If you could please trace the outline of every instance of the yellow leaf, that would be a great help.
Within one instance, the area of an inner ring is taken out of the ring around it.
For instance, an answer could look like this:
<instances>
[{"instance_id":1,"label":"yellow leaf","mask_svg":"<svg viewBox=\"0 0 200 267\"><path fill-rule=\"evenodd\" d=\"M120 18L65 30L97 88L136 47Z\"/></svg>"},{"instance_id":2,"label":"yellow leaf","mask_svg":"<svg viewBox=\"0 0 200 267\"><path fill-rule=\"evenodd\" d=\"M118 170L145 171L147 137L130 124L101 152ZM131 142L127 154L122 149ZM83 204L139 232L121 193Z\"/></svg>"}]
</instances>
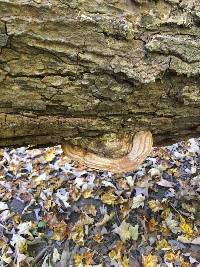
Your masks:
<instances>
[{"instance_id":1,"label":"yellow leaf","mask_svg":"<svg viewBox=\"0 0 200 267\"><path fill-rule=\"evenodd\" d=\"M114 249L109 252L109 257L113 260L117 260L118 259L118 255L116 249L115 251Z\"/></svg>"},{"instance_id":2,"label":"yellow leaf","mask_svg":"<svg viewBox=\"0 0 200 267\"><path fill-rule=\"evenodd\" d=\"M182 234L184 235L179 235L177 239L179 241L183 243L191 243L192 241L192 240L191 236L184 234L186 235Z\"/></svg>"},{"instance_id":3,"label":"yellow leaf","mask_svg":"<svg viewBox=\"0 0 200 267\"><path fill-rule=\"evenodd\" d=\"M102 202L109 205L113 205L115 204L117 199L118 199L118 197L114 195L112 191L107 191L109 192L104 193L101 197Z\"/></svg>"},{"instance_id":4,"label":"yellow leaf","mask_svg":"<svg viewBox=\"0 0 200 267\"><path fill-rule=\"evenodd\" d=\"M74 255L73 259L74 261L74 265L72 266L77 267L90 267L93 260L94 253L90 251L88 251L82 254L78 253Z\"/></svg>"},{"instance_id":5,"label":"yellow leaf","mask_svg":"<svg viewBox=\"0 0 200 267\"><path fill-rule=\"evenodd\" d=\"M123 255L125 254L125 248L124 244L120 241L117 241L115 246L109 253L109 257L113 260L117 261L118 262L123 261L122 256Z\"/></svg>"},{"instance_id":6,"label":"yellow leaf","mask_svg":"<svg viewBox=\"0 0 200 267\"><path fill-rule=\"evenodd\" d=\"M169 236L171 233L169 229L165 226L163 226L160 228L160 232L161 232L163 236Z\"/></svg>"},{"instance_id":7,"label":"yellow leaf","mask_svg":"<svg viewBox=\"0 0 200 267\"><path fill-rule=\"evenodd\" d=\"M97 210L95 205L85 205L83 208L83 210L88 214L92 214L90 215L96 216Z\"/></svg>"},{"instance_id":8,"label":"yellow leaf","mask_svg":"<svg viewBox=\"0 0 200 267\"><path fill-rule=\"evenodd\" d=\"M177 256L176 254L172 252L167 252L169 253L166 253L164 257L166 261L170 262L174 262L176 260Z\"/></svg>"},{"instance_id":9,"label":"yellow leaf","mask_svg":"<svg viewBox=\"0 0 200 267\"><path fill-rule=\"evenodd\" d=\"M191 265L188 261L187 263L181 255L179 258L181 265L181 267L192 267L192 263Z\"/></svg>"},{"instance_id":10,"label":"yellow leaf","mask_svg":"<svg viewBox=\"0 0 200 267\"><path fill-rule=\"evenodd\" d=\"M184 203L182 203L182 208L186 210L191 213L195 213L196 211L195 207L192 206L188 204Z\"/></svg>"},{"instance_id":11,"label":"yellow leaf","mask_svg":"<svg viewBox=\"0 0 200 267\"><path fill-rule=\"evenodd\" d=\"M63 221L59 222L61 223L57 223L54 225L52 227L54 231L54 233L52 237L50 238L53 240L61 241L68 236L69 232L69 230L67 224Z\"/></svg>"},{"instance_id":12,"label":"yellow leaf","mask_svg":"<svg viewBox=\"0 0 200 267\"><path fill-rule=\"evenodd\" d=\"M143 254L142 259L142 261L143 265L141 266L146 267L157 267L157 264L158 260L156 255L148 254L150 255L144 256Z\"/></svg>"},{"instance_id":13,"label":"yellow leaf","mask_svg":"<svg viewBox=\"0 0 200 267\"><path fill-rule=\"evenodd\" d=\"M51 149L47 151L45 155L45 160L49 162L51 162L55 157L55 151L52 149Z\"/></svg>"},{"instance_id":14,"label":"yellow leaf","mask_svg":"<svg viewBox=\"0 0 200 267\"><path fill-rule=\"evenodd\" d=\"M20 219L21 219L19 215L17 214L13 216L13 219L16 224L19 224L20 223Z\"/></svg>"},{"instance_id":15,"label":"yellow leaf","mask_svg":"<svg viewBox=\"0 0 200 267\"><path fill-rule=\"evenodd\" d=\"M53 236L51 238L52 240L61 241L63 240L63 236L61 236L59 232L54 232Z\"/></svg>"},{"instance_id":16,"label":"yellow leaf","mask_svg":"<svg viewBox=\"0 0 200 267\"><path fill-rule=\"evenodd\" d=\"M187 223L183 216L180 216L180 225L179 225L181 230L183 230L181 231L187 235L191 235L193 234L193 230L190 224Z\"/></svg>"},{"instance_id":17,"label":"yellow leaf","mask_svg":"<svg viewBox=\"0 0 200 267\"><path fill-rule=\"evenodd\" d=\"M171 249L171 247L169 243L168 244L167 240L163 239L159 241L158 241L156 245L156 250L167 250Z\"/></svg>"},{"instance_id":18,"label":"yellow leaf","mask_svg":"<svg viewBox=\"0 0 200 267\"><path fill-rule=\"evenodd\" d=\"M130 267L130 260L128 256L126 255L125 255L119 260L120 266L121 267Z\"/></svg>"},{"instance_id":19,"label":"yellow leaf","mask_svg":"<svg viewBox=\"0 0 200 267\"><path fill-rule=\"evenodd\" d=\"M83 266L83 262L84 258L82 254L76 253L78 254L75 254L73 258L74 262L74 267L76 267Z\"/></svg>"},{"instance_id":20,"label":"yellow leaf","mask_svg":"<svg viewBox=\"0 0 200 267\"><path fill-rule=\"evenodd\" d=\"M161 218L164 219L168 218L171 213L170 209L168 208L167 208L163 210L161 214Z\"/></svg>"},{"instance_id":21,"label":"yellow leaf","mask_svg":"<svg viewBox=\"0 0 200 267\"><path fill-rule=\"evenodd\" d=\"M85 199L86 197L86 199L91 197L92 195L93 189L88 189L86 190L82 193L82 194Z\"/></svg>"},{"instance_id":22,"label":"yellow leaf","mask_svg":"<svg viewBox=\"0 0 200 267\"><path fill-rule=\"evenodd\" d=\"M101 243L102 239L103 241L103 236L101 234L97 233L94 237L93 239L98 243Z\"/></svg>"},{"instance_id":23,"label":"yellow leaf","mask_svg":"<svg viewBox=\"0 0 200 267\"><path fill-rule=\"evenodd\" d=\"M156 212L162 210L163 208L162 204L157 200L152 200L148 201L148 204L150 208L153 212Z\"/></svg>"},{"instance_id":24,"label":"yellow leaf","mask_svg":"<svg viewBox=\"0 0 200 267\"><path fill-rule=\"evenodd\" d=\"M83 223L82 225L79 221L73 228L70 236L72 239L74 241L81 245L85 244L84 243L84 230Z\"/></svg>"}]
</instances>

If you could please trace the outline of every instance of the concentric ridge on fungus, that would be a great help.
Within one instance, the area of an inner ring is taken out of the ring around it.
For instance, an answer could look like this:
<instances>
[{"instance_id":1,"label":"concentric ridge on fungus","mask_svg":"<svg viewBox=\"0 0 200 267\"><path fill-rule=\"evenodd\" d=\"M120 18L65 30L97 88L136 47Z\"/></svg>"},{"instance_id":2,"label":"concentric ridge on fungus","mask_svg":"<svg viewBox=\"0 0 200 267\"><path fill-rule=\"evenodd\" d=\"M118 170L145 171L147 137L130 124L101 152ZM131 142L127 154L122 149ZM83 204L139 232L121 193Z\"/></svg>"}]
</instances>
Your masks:
<instances>
[{"instance_id":1,"label":"concentric ridge on fungus","mask_svg":"<svg viewBox=\"0 0 200 267\"><path fill-rule=\"evenodd\" d=\"M86 165L87 167L100 170L110 171L114 173L121 173L136 170L142 163L151 151L153 144L153 140L151 132L147 131L141 131L136 133L133 139L131 151L126 155L122 157L114 159L109 158L100 156L97 154L90 152L85 149L69 144L63 144L62 147L64 154L71 160L77 161Z\"/></svg>"}]
</instances>

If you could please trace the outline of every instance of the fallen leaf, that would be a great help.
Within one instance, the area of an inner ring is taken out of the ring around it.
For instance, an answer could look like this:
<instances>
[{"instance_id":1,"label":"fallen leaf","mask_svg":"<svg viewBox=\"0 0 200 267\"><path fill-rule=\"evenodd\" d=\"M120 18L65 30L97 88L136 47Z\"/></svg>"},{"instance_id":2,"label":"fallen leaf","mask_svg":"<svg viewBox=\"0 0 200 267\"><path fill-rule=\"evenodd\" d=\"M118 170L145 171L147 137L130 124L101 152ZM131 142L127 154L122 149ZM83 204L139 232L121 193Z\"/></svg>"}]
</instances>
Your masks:
<instances>
[{"instance_id":1,"label":"fallen leaf","mask_svg":"<svg viewBox=\"0 0 200 267\"><path fill-rule=\"evenodd\" d=\"M93 238L97 243L101 243L102 239L103 241L103 236L101 234L97 233Z\"/></svg>"},{"instance_id":2,"label":"fallen leaf","mask_svg":"<svg viewBox=\"0 0 200 267\"><path fill-rule=\"evenodd\" d=\"M191 213L195 213L196 211L195 207L194 207L191 205L184 203L180 204L183 206L181 207Z\"/></svg>"},{"instance_id":3,"label":"fallen leaf","mask_svg":"<svg viewBox=\"0 0 200 267\"><path fill-rule=\"evenodd\" d=\"M95 224L97 227L103 226L104 225L114 217L115 213L113 211L110 215L106 214L104 215L103 219Z\"/></svg>"},{"instance_id":4,"label":"fallen leaf","mask_svg":"<svg viewBox=\"0 0 200 267\"><path fill-rule=\"evenodd\" d=\"M167 240L163 239L159 241L156 243L156 250L170 250L171 248L171 247Z\"/></svg>"},{"instance_id":5,"label":"fallen leaf","mask_svg":"<svg viewBox=\"0 0 200 267\"><path fill-rule=\"evenodd\" d=\"M87 251L87 252L80 254L82 253L76 253L73 258L74 262L74 267L88 267L92 266L91 264L93 260L94 252L90 251Z\"/></svg>"},{"instance_id":6,"label":"fallen leaf","mask_svg":"<svg viewBox=\"0 0 200 267\"><path fill-rule=\"evenodd\" d=\"M144 207L144 204L145 196L144 196L141 194L135 197L133 197L133 200L132 209L135 209L141 206L142 207Z\"/></svg>"},{"instance_id":7,"label":"fallen leaf","mask_svg":"<svg viewBox=\"0 0 200 267\"><path fill-rule=\"evenodd\" d=\"M115 189L117 188L110 182L106 181L102 181L102 184L106 187L111 187Z\"/></svg>"},{"instance_id":8,"label":"fallen leaf","mask_svg":"<svg viewBox=\"0 0 200 267\"><path fill-rule=\"evenodd\" d=\"M161 174L160 170L156 168L153 168L149 170L149 172L152 178L153 177L157 177L155 176L160 177L161 175Z\"/></svg>"},{"instance_id":9,"label":"fallen leaf","mask_svg":"<svg viewBox=\"0 0 200 267\"><path fill-rule=\"evenodd\" d=\"M167 252L164 256L165 261L171 262L175 262L175 261L177 257L177 255L173 252Z\"/></svg>"},{"instance_id":10,"label":"fallen leaf","mask_svg":"<svg viewBox=\"0 0 200 267\"><path fill-rule=\"evenodd\" d=\"M92 196L93 190L94 189L88 189L82 192L82 196L86 199L90 198Z\"/></svg>"},{"instance_id":11,"label":"fallen leaf","mask_svg":"<svg viewBox=\"0 0 200 267\"><path fill-rule=\"evenodd\" d=\"M102 202L109 205L114 205L116 202L118 198L118 197L114 195L112 191L107 191L109 192L104 193L101 197Z\"/></svg>"},{"instance_id":12,"label":"fallen leaf","mask_svg":"<svg viewBox=\"0 0 200 267\"><path fill-rule=\"evenodd\" d=\"M0 202L0 211L8 210L9 209L8 205L4 202Z\"/></svg>"},{"instance_id":13,"label":"fallen leaf","mask_svg":"<svg viewBox=\"0 0 200 267\"><path fill-rule=\"evenodd\" d=\"M26 222L19 224L17 228L18 228L19 231L18 232L19 235L28 235L32 236L32 233L31 235L30 231L32 227L32 222Z\"/></svg>"},{"instance_id":14,"label":"fallen leaf","mask_svg":"<svg viewBox=\"0 0 200 267\"><path fill-rule=\"evenodd\" d=\"M156 212L162 210L163 208L162 204L157 200L152 200L148 201L148 204L150 208L153 212Z\"/></svg>"},{"instance_id":15,"label":"fallen leaf","mask_svg":"<svg viewBox=\"0 0 200 267\"><path fill-rule=\"evenodd\" d=\"M196 245L200 245L200 236L196 238L191 241L191 243Z\"/></svg>"},{"instance_id":16,"label":"fallen leaf","mask_svg":"<svg viewBox=\"0 0 200 267\"><path fill-rule=\"evenodd\" d=\"M178 226L179 222L173 219L172 218L173 214L171 213L170 212L165 220L166 224L166 225L171 231L173 233L178 234L176 233L180 232L180 228Z\"/></svg>"},{"instance_id":17,"label":"fallen leaf","mask_svg":"<svg viewBox=\"0 0 200 267\"><path fill-rule=\"evenodd\" d=\"M54 263L55 263L60 260L61 256L61 253L60 255L57 249L58 248L54 248L53 253L52 259Z\"/></svg>"},{"instance_id":18,"label":"fallen leaf","mask_svg":"<svg viewBox=\"0 0 200 267\"><path fill-rule=\"evenodd\" d=\"M155 255L150 254L146 256L142 255L142 263L143 265L141 266L146 267L157 267L157 264L158 260L156 255Z\"/></svg>"},{"instance_id":19,"label":"fallen leaf","mask_svg":"<svg viewBox=\"0 0 200 267\"><path fill-rule=\"evenodd\" d=\"M113 231L119 235L121 240L125 243L126 241L130 239L135 240L139 239L138 238L138 230L139 226L137 225L133 226L129 223L127 223L124 221L123 221L120 226L114 229L115 230Z\"/></svg>"},{"instance_id":20,"label":"fallen leaf","mask_svg":"<svg viewBox=\"0 0 200 267\"><path fill-rule=\"evenodd\" d=\"M200 237L198 237L194 239L191 238L191 236L185 235L182 235L178 236L177 240L181 242L186 244L190 244L199 245L200 243Z\"/></svg>"},{"instance_id":21,"label":"fallen leaf","mask_svg":"<svg viewBox=\"0 0 200 267\"><path fill-rule=\"evenodd\" d=\"M85 244L84 243L84 236L85 236L83 224L81 222L77 222L73 228L71 234L70 233L70 238L78 244L81 245Z\"/></svg>"},{"instance_id":22,"label":"fallen leaf","mask_svg":"<svg viewBox=\"0 0 200 267\"><path fill-rule=\"evenodd\" d=\"M135 180L132 176L128 176L126 177L127 183L130 187L131 187L135 186L134 185Z\"/></svg>"},{"instance_id":23,"label":"fallen leaf","mask_svg":"<svg viewBox=\"0 0 200 267\"><path fill-rule=\"evenodd\" d=\"M180 216L180 222L179 226L182 232L187 235L191 235L193 234L193 230L190 224L186 222L185 218L182 216Z\"/></svg>"},{"instance_id":24,"label":"fallen leaf","mask_svg":"<svg viewBox=\"0 0 200 267\"><path fill-rule=\"evenodd\" d=\"M55 150L54 149L51 149L47 150L47 151L44 157L47 162L51 162L55 157Z\"/></svg>"},{"instance_id":25,"label":"fallen leaf","mask_svg":"<svg viewBox=\"0 0 200 267\"><path fill-rule=\"evenodd\" d=\"M62 221L58 223L57 222L54 226L53 224L53 229L54 233L52 237L50 238L53 240L62 241L63 239L68 237L69 235L69 229L67 224L63 221Z\"/></svg>"},{"instance_id":26,"label":"fallen leaf","mask_svg":"<svg viewBox=\"0 0 200 267\"><path fill-rule=\"evenodd\" d=\"M169 188L173 188L174 187L174 183L172 183L164 179L159 180L161 181L156 182L156 184L161 186Z\"/></svg>"},{"instance_id":27,"label":"fallen leaf","mask_svg":"<svg viewBox=\"0 0 200 267\"><path fill-rule=\"evenodd\" d=\"M156 222L154 218L151 218L149 222L147 222L147 225L149 232L153 232L157 230L158 226L158 222Z\"/></svg>"}]
</instances>

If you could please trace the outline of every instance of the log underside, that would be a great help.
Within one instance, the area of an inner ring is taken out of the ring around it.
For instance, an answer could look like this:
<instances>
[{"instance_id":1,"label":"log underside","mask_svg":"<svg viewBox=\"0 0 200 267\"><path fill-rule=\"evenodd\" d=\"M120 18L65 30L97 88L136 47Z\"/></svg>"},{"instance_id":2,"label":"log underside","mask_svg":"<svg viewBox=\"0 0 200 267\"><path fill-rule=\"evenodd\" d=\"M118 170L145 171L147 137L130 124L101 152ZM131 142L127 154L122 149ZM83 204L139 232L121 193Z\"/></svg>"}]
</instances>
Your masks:
<instances>
[{"instance_id":1,"label":"log underside","mask_svg":"<svg viewBox=\"0 0 200 267\"><path fill-rule=\"evenodd\" d=\"M154 145L172 143L182 138L200 136L200 4L198 0L170 0L150 1L146 0L124 1L89 0L81 1L71 0L67 1L49 0L39 1L15 0L0 0L0 143L0 147L9 146L40 145L59 144L67 142L82 143L91 138L110 138L113 134L134 133L141 130L153 132Z\"/></svg>"}]
</instances>

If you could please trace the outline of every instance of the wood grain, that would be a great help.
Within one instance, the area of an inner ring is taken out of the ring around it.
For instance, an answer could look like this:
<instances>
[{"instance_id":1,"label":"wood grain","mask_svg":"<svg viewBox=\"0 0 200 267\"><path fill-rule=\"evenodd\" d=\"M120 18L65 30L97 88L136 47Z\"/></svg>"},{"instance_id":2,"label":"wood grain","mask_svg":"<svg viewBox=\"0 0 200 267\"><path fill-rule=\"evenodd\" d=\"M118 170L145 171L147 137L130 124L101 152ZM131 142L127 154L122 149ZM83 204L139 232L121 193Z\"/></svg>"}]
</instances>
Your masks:
<instances>
[{"instance_id":1,"label":"wood grain","mask_svg":"<svg viewBox=\"0 0 200 267\"><path fill-rule=\"evenodd\" d=\"M131 152L126 155L120 158L115 159L107 158L98 155L87 151L87 150L74 146L70 144L66 144L62 145L62 148L65 156L66 156L71 160L77 161L86 165L87 167L100 170L109 171L115 173L121 173L136 170L142 163L149 154L151 152L153 144L153 140L151 132L146 132L142 131L137 133L136 133L133 139L132 147Z\"/></svg>"}]
</instances>

